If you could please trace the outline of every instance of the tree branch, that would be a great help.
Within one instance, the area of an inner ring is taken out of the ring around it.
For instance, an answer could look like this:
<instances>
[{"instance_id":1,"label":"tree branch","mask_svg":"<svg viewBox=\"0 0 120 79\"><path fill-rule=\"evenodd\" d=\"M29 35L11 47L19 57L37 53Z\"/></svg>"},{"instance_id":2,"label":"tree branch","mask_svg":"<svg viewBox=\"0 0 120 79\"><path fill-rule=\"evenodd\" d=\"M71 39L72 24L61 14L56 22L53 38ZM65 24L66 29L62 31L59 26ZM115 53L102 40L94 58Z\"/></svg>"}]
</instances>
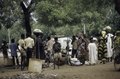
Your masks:
<instances>
[{"instance_id":1,"label":"tree branch","mask_svg":"<svg viewBox=\"0 0 120 79\"><path fill-rule=\"evenodd\" d=\"M120 0L114 0L115 5L115 9L120 15Z\"/></svg>"},{"instance_id":2,"label":"tree branch","mask_svg":"<svg viewBox=\"0 0 120 79\"><path fill-rule=\"evenodd\" d=\"M23 1L20 3L20 5L22 8L22 9L24 13L27 9L24 4Z\"/></svg>"}]
</instances>

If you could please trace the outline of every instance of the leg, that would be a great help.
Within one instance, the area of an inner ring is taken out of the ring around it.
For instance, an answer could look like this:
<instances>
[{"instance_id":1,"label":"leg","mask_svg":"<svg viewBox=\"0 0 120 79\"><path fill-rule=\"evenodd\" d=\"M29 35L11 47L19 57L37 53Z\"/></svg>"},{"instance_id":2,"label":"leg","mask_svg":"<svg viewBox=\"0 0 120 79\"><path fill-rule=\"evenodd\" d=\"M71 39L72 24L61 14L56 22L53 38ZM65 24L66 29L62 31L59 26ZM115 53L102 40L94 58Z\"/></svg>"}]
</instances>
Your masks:
<instances>
[{"instance_id":1,"label":"leg","mask_svg":"<svg viewBox=\"0 0 120 79\"><path fill-rule=\"evenodd\" d=\"M54 63L53 61L54 67L55 70L55 62L56 62L54 57Z\"/></svg>"},{"instance_id":2,"label":"leg","mask_svg":"<svg viewBox=\"0 0 120 79\"><path fill-rule=\"evenodd\" d=\"M73 48L72 51L72 58L74 58L75 52Z\"/></svg>"},{"instance_id":3,"label":"leg","mask_svg":"<svg viewBox=\"0 0 120 79\"><path fill-rule=\"evenodd\" d=\"M21 70L24 70L25 66L25 56L22 56L21 66Z\"/></svg>"},{"instance_id":4,"label":"leg","mask_svg":"<svg viewBox=\"0 0 120 79\"><path fill-rule=\"evenodd\" d=\"M19 66L19 62L18 57L17 55L16 58L17 66Z\"/></svg>"},{"instance_id":5,"label":"leg","mask_svg":"<svg viewBox=\"0 0 120 79\"><path fill-rule=\"evenodd\" d=\"M23 68L23 56L21 56L21 71Z\"/></svg>"},{"instance_id":6,"label":"leg","mask_svg":"<svg viewBox=\"0 0 120 79\"><path fill-rule=\"evenodd\" d=\"M56 60L56 56L58 55L54 54L53 56L53 60L54 68L55 70Z\"/></svg>"},{"instance_id":7,"label":"leg","mask_svg":"<svg viewBox=\"0 0 120 79\"><path fill-rule=\"evenodd\" d=\"M32 53L30 49L31 48L27 48L27 53L26 51L27 55L27 68L29 64L29 58L33 57L32 56Z\"/></svg>"},{"instance_id":8,"label":"leg","mask_svg":"<svg viewBox=\"0 0 120 79\"><path fill-rule=\"evenodd\" d=\"M57 60L58 64L58 68L59 70L60 60L60 59L59 56Z\"/></svg>"},{"instance_id":9,"label":"leg","mask_svg":"<svg viewBox=\"0 0 120 79\"><path fill-rule=\"evenodd\" d=\"M14 56L12 56L13 66L15 66L15 60Z\"/></svg>"}]
</instances>

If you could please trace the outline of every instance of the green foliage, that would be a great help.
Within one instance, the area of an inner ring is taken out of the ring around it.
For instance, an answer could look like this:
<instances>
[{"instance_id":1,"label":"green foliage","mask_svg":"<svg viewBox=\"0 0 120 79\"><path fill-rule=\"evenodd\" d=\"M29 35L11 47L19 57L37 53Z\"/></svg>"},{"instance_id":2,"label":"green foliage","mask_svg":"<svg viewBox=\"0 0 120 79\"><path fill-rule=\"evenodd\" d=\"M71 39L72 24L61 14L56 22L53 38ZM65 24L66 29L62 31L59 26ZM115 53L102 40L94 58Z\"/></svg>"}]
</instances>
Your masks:
<instances>
[{"instance_id":1,"label":"green foliage","mask_svg":"<svg viewBox=\"0 0 120 79\"><path fill-rule=\"evenodd\" d=\"M68 36L75 35L79 32L82 32L83 30L83 26L87 27L86 28L86 31L88 35L97 35L102 29L108 25L109 25L113 28L113 32L114 32L119 29L120 31L120 17L114 8L114 4L113 0L33 0L34 4L31 9L32 13L34 10L34 16L37 20L37 23L36 23L32 21L32 30L36 28L38 28L42 30L45 34L45 36L51 35L55 35L55 34L59 35L63 35ZM23 28L20 26L23 26L22 20L25 19L20 15L22 15L22 11L20 7L20 1L24 1L22 0L1 0L0 3L0 26L1 28L2 26L1 32L3 32L0 36L2 36L4 38L8 37L6 32L2 30L3 28L3 27L10 28L12 33L11 38L14 38L20 35L20 33L24 32Z\"/></svg>"},{"instance_id":2,"label":"green foliage","mask_svg":"<svg viewBox=\"0 0 120 79\"><path fill-rule=\"evenodd\" d=\"M48 26L62 26L68 24L74 24L75 22L79 22L79 20L74 20L79 17L79 15L76 11L74 6L75 6L74 0L51 0L53 1L48 0L44 0L42 1L41 1L37 4L36 9L37 15L38 13L39 18L38 18L40 23L41 23Z\"/></svg>"},{"instance_id":3,"label":"green foliage","mask_svg":"<svg viewBox=\"0 0 120 79\"><path fill-rule=\"evenodd\" d=\"M19 17L20 15L19 6L18 5L19 3L18 2L20 1L16 0L11 0L13 1L9 0L1 0L0 3L1 1L0 14L0 26L3 26L7 28L10 28L14 23L16 21L21 17Z\"/></svg>"},{"instance_id":4,"label":"green foliage","mask_svg":"<svg viewBox=\"0 0 120 79\"><path fill-rule=\"evenodd\" d=\"M85 24L87 32L87 33L92 34L94 34L95 31L96 33L100 31L105 27L108 25L112 26L111 27L115 26L112 21L113 21L114 21L116 12L115 13L114 7L113 0L88 0L90 1L86 0L40 0L36 7L36 11L38 18L38 22L46 26L56 27L59 26L63 26L61 27L57 27L59 28L55 30L60 34L62 34L69 35L63 31L66 30L65 29L67 25L70 26L66 29L72 28L72 29L67 31L67 32L70 31L70 33L68 33L72 35L77 33L76 32L82 31ZM74 28L76 28L76 30L76 31L74 31L73 27ZM118 21L117 17L116 20ZM61 33L62 30L63 32ZM111 19L112 16L112 20Z\"/></svg>"}]
</instances>

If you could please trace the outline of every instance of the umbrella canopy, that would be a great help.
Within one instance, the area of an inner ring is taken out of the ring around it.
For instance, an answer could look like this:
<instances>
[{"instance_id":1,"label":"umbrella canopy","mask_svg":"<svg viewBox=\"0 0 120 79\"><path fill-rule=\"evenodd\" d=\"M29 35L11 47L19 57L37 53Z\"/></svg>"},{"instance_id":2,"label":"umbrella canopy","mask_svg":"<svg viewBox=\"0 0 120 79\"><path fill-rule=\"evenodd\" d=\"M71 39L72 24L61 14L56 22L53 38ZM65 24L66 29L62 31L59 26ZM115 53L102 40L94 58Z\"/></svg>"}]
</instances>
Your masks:
<instances>
[{"instance_id":1,"label":"umbrella canopy","mask_svg":"<svg viewBox=\"0 0 120 79\"><path fill-rule=\"evenodd\" d=\"M39 29L34 29L34 31L32 32L37 33L44 33Z\"/></svg>"},{"instance_id":2,"label":"umbrella canopy","mask_svg":"<svg viewBox=\"0 0 120 79\"><path fill-rule=\"evenodd\" d=\"M43 32L39 29L34 29L33 34L34 32L34 35L38 36L43 34Z\"/></svg>"}]
</instances>

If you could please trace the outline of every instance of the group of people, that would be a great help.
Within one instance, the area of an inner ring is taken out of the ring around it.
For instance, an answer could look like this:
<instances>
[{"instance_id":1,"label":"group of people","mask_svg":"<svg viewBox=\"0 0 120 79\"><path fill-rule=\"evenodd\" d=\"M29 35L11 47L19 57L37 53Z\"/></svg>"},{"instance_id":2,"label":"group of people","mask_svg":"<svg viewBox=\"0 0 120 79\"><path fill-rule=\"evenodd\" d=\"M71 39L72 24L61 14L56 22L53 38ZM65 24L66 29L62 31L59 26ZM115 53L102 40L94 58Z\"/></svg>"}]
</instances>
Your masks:
<instances>
[{"instance_id":1,"label":"group of people","mask_svg":"<svg viewBox=\"0 0 120 79\"><path fill-rule=\"evenodd\" d=\"M5 42L4 40L3 43L1 47L3 54L5 62L7 58L8 60L8 53L7 49L10 48L11 51L10 51L12 58L14 68L15 67L19 67L21 63L21 70L25 70L24 69L26 65L28 68L29 63L29 59L33 57L37 58L38 59L45 60L45 64L46 62L48 66L51 63L58 64L59 66L60 62L59 61L62 57L61 48L61 44L58 42L59 38L57 37L54 38L54 40L49 37L48 36L47 40L43 41L42 36L44 35L40 34L36 34L36 38L33 39L29 34L26 35L26 39L24 34L21 34L21 40L20 38L18 42L15 42L15 39L11 39L11 42L8 47L6 40ZM97 61L100 60L102 60L101 61L105 59L109 61L112 61L113 51L113 41L114 35L109 32L102 31L100 37L98 39L94 37L87 38L85 34L81 33L80 32L77 36L73 36L72 39L72 43L71 41L72 47L72 53L70 57L68 62L71 62L72 58L75 58L79 60L80 64L88 64L93 65L97 64ZM17 52L19 51L21 55L21 62L19 63ZM68 42L66 42L67 44L66 48L66 52L69 52L69 46ZM54 67L55 69L55 64Z\"/></svg>"},{"instance_id":2,"label":"group of people","mask_svg":"<svg viewBox=\"0 0 120 79\"><path fill-rule=\"evenodd\" d=\"M0 50L1 48L1 50L3 54L5 63L9 62L8 61L8 49L10 49L10 51L9 51L11 55L12 59L13 67L15 68L19 68L21 65L21 70L24 70L24 68L29 66L29 59L33 57L37 59L45 60L45 64L46 62L49 66L49 62L50 63L52 58L51 56L53 55L55 60L56 60L57 57L59 59L61 56L60 52L61 50L61 45L58 41L58 39L56 36L53 41L51 38L52 37L48 37L45 41L43 41L42 36L41 34L35 36L37 37L33 38L29 35L30 34L26 35L26 39L25 36L25 34L21 34L21 38L16 42L15 43L15 39L11 39L11 43L10 44L6 44L8 43L4 40L3 41ZM19 61L18 56L18 51L19 53L20 51L21 61ZM53 53L53 51L54 52L54 56Z\"/></svg>"},{"instance_id":3,"label":"group of people","mask_svg":"<svg viewBox=\"0 0 120 79\"><path fill-rule=\"evenodd\" d=\"M15 39L11 39L11 43L10 44L6 44L8 43L4 40L3 41L1 48L3 55L5 64L6 63L8 62L8 53L9 51L10 52L12 59L12 63L14 68L19 68L19 67L21 63L21 70L23 70L25 66L28 66L29 62L29 58L33 57L32 56L33 49L34 45L34 39L29 36L31 35L27 35L26 39L24 34L21 34L21 40L20 38L18 42L15 42ZM21 60L21 62L19 61L18 56L18 52L20 52ZM8 51L8 47L10 50Z\"/></svg>"},{"instance_id":4,"label":"group of people","mask_svg":"<svg viewBox=\"0 0 120 79\"><path fill-rule=\"evenodd\" d=\"M105 62L112 62L113 57L115 50L113 50L115 45L116 45L115 42L116 41L115 38L116 38L110 31L112 30L108 29L103 31L102 31L100 35L98 36L100 37L95 37L91 36L90 38L87 38L84 34L80 33L79 35L75 36L73 36L72 41L72 56L70 57L75 58L77 58L81 63L82 64L87 64L94 65L98 63L98 60L100 60L100 64L101 63L105 64Z\"/></svg>"},{"instance_id":5,"label":"group of people","mask_svg":"<svg viewBox=\"0 0 120 79\"><path fill-rule=\"evenodd\" d=\"M97 39L94 37L87 38L84 34L81 33L77 36L73 36L72 41L72 54L71 58L76 58L80 61L81 65L85 64L89 64L92 65L97 63L98 57L98 52L97 43Z\"/></svg>"}]
</instances>

